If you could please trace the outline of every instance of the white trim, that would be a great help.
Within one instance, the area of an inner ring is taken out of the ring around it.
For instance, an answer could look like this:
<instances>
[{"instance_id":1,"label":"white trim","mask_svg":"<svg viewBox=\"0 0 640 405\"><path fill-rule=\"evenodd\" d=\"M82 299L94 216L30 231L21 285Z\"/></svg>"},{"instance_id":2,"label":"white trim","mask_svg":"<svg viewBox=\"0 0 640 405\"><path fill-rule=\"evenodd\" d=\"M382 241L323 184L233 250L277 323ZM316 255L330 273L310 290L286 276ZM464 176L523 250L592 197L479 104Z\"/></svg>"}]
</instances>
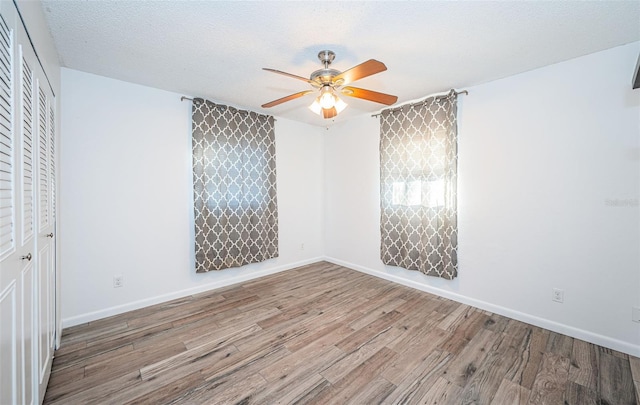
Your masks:
<instances>
[{"instance_id":1,"label":"white trim","mask_svg":"<svg viewBox=\"0 0 640 405\"><path fill-rule=\"evenodd\" d=\"M635 345L631 343L559 323L532 315L451 292L379 271L331 257L324 257L324 260L339 265L367 274L423 291L504 316L533 325L595 344L615 350L626 353L633 356L640 357L640 345Z\"/></svg>"},{"instance_id":2,"label":"white trim","mask_svg":"<svg viewBox=\"0 0 640 405\"><path fill-rule=\"evenodd\" d=\"M203 284L198 286L148 298L79 315L62 319L62 327L65 328L100 319L119 314L191 295L220 288L274 274L302 266L322 261L324 257L317 257L272 268L253 272L245 274L232 278L212 283Z\"/></svg>"}]
</instances>

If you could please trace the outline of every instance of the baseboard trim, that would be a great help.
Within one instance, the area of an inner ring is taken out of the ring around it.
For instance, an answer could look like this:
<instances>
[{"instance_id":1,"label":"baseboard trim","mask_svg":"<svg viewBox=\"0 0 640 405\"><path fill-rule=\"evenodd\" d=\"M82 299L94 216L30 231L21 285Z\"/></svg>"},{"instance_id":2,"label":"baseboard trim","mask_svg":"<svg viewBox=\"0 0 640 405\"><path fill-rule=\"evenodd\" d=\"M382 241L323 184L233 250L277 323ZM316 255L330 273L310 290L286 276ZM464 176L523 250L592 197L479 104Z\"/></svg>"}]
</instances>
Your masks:
<instances>
[{"instance_id":1,"label":"baseboard trim","mask_svg":"<svg viewBox=\"0 0 640 405\"><path fill-rule=\"evenodd\" d=\"M120 305L82 314L75 316L62 319L62 328L69 327L89 322L134 310L203 292L217 289L263 277L317 262L324 260L323 256L309 259L267 269L253 272L217 282L204 284L194 287L143 299Z\"/></svg>"},{"instance_id":2,"label":"baseboard trim","mask_svg":"<svg viewBox=\"0 0 640 405\"><path fill-rule=\"evenodd\" d=\"M585 330L573 327L497 305L419 283L359 265L331 257L324 257L323 260L390 281L449 299L523 322L579 339L628 354L633 356L640 357L640 346Z\"/></svg>"}]
</instances>

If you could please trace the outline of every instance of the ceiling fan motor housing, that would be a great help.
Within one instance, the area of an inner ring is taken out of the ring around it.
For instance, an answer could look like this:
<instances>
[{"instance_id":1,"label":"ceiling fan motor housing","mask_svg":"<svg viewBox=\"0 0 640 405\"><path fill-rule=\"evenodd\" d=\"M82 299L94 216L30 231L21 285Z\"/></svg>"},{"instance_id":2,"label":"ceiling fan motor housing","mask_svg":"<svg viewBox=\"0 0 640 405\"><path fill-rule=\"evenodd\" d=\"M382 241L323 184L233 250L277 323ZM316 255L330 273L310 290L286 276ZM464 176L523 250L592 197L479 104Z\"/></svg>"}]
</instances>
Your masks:
<instances>
[{"instance_id":1,"label":"ceiling fan motor housing","mask_svg":"<svg viewBox=\"0 0 640 405\"><path fill-rule=\"evenodd\" d=\"M341 73L340 71L334 69L330 69L329 66L332 63L336 56L334 52L330 50L323 50L318 53L318 58L325 68L314 71L310 76L310 80L315 83L311 83L316 87L321 87L325 85L329 85L333 86L335 83L331 82L333 78Z\"/></svg>"},{"instance_id":2,"label":"ceiling fan motor housing","mask_svg":"<svg viewBox=\"0 0 640 405\"><path fill-rule=\"evenodd\" d=\"M324 68L326 69L320 69L315 71L311 74L310 79L313 82L319 87L325 85L329 85L333 84L332 79L336 76L342 72L334 69Z\"/></svg>"}]
</instances>

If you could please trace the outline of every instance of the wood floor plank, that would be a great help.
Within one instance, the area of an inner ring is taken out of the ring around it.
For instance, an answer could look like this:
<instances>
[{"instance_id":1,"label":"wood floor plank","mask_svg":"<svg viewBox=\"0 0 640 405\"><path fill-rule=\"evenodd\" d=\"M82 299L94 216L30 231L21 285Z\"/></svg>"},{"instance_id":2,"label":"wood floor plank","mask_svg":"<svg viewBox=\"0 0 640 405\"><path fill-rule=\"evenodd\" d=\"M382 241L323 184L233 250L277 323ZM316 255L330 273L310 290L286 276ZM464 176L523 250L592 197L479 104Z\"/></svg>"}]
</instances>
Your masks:
<instances>
[{"instance_id":1,"label":"wood floor plank","mask_svg":"<svg viewBox=\"0 0 640 405\"><path fill-rule=\"evenodd\" d=\"M397 353L390 349L384 347L376 353L338 381L332 384L331 389L326 391L324 395L319 395L311 402L319 404L344 404L350 402L352 396L356 396L373 379L382 371L387 364L397 356Z\"/></svg>"},{"instance_id":2,"label":"wood floor plank","mask_svg":"<svg viewBox=\"0 0 640 405\"><path fill-rule=\"evenodd\" d=\"M307 350L303 353L299 351L284 358L263 369L260 373L269 384L261 391L256 393L251 399L257 403L275 403L282 402L282 397L298 397L304 395L299 390L298 386L310 379L315 381L313 384L308 385L308 389L312 390L318 385L322 385L326 381L318 372L324 369L329 364L344 356L342 352L334 346L322 346L318 345L314 350Z\"/></svg>"},{"instance_id":3,"label":"wood floor plank","mask_svg":"<svg viewBox=\"0 0 640 405\"><path fill-rule=\"evenodd\" d=\"M232 404L243 404L250 403L254 391L263 387L268 383L258 374L252 374L241 379L236 379L231 376L225 376L222 380L210 381L203 384L168 403L169 404L219 404L223 405Z\"/></svg>"},{"instance_id":4,"label":"wood floor plank","mask_svg":"<svg viewBox=\"0 0 640 405\"><path fill-rule=\"evenodd\" d=\"M320 359L322 359L319 369L314 371L321 371L326 368L326 364L331 364L335 361L345 356L344 352L332 345L327 346L319 344L312 344L296 352L290 354L262 369L260 373L267 382L272 382L284 379L290 375L300 370L306 370L311 364L315 364Z\"/></svg>"},{"instance_id":5,"label":"wood floor plank","mask_svg":"<svg viewBox=\"0 0 640 405\"><path fill-rule=\"evenodd\" d=\"M258 404L284 404L305 403L304 397L310 398L314 396L314 393L321 391L330 385L322 376L316 373L316 374L307 375L303 378L288 378L283 381L279 381L275 384L269 384L260 391L255 390L255 393L248 402Z\"/></svg>"},{"instance_id":6,"label":"wood floor plank","mask_svg":"<svg viewBox=\"0 0 640 405\"><path fill-rule=\"evenodd\" d=\"M289 341L284 344L290 352L295 352L303 348L313 344L333 345L350 335L355 331L349 326L341 323L332 323L314 332L311 331Z\"/></svg>"},{"instance_id":7,"label":"wood floor plank","mask_svg":"<svg viewBox=\"0 0 640 405\"><path fill-rule=\"evenodd\" d=\"M387 302L384 302L376 307L369 310L364 314L360 317L351 322L349 325L352 329L356 330L360 329L373 322L379 318L394 310L398 307L406 302L405 300L399 298L395 298Z\"/></svg>"},{"instance_id":8,"label":"wood floor plank","mask_svg":"<svg viewBox=\"0 0 640 405\"><path fill-rule=\"evenodd\" d=\"M359 365L369 360L374 354L378 352L390 342L397 338L401 332L395 328L388 327L388 328L374 336L368 341L350 352L343 349L342 350L346 355L339 360L327 366L320 374L331 383L335 383L346 377L350 373L354 371ZM349 337L344 338L348 339Z\"/></svg>"},{"instance_id":9,"label":"wood floor plank","mask_svg":"<svg viewBox=\"0 0 640 405\"><path fill-rule=\"evenodd\" d=\"M111 358L119 355L123 353L131 353L134 349L134 344L127 344L129 345L119 347L112 349L108 348L102 351L97 351L93 349L86 349L54 357L53 368L58 371L62 372L70 367L77 367L79 366L84 367L89 364L101 362L108 358Z\"/></svg>"},{"instance_id":10,"label":"wood floor plank","mask_svg":"<svg viewBox=\"0 0 640 405\"><path fill-rule=\"evenodd\" d=\"M383 333L388 333L395 321L396 321L404 315L396 311L391 311L391 312L384 314L375 321L362 328L345 338L340 342L336 344L337 347L345 352L350 352L354 351L379 335Z\"/></svg>"},{"instance_id":11,"label":"wood floor plank","mask_svg":"<svg viewBox=\"0 0 640 405\"><path fill-rule=\"evenodd\" d=\"M232 375L236 378L242 378L252 374L285 357L291 354L283 345L277 345L268 347L255 351L242 351L229 355L212 365L201 370L201 372L207 382L220 380Z\"/></svg>"},{"instance_id":12,"label":"wood floor plank","mask_svg":"<svg viewBox=\"0 0 640 405\"><path fill-rule=\"evenodd\" d=\"M158 358L163 358L173 356L186 350L183 344L178 343L169 345L147 347L142 350L130 352L107 358L99 362L90 364L85 367L85 378L91 378L95 376L106 378L123 374L132 369L140 370L140 368L153 363Z\"/></svg>"},{"instance_id":13,"label":"wood floor plank","mask_svg":"<svg viewBox=\"0 0 640 405\"><path fill-rule=\"evenodd\" d=\"M514 344L519 341L504 337L490 349L488 354L484 361L479 364L478 368L460 394L458 399L465 404L490 404L504 377L516 360L518 356L519 347Z\"/></svg>"},{"instance_id":14,"label":"wood floor plank","mask_svg":"<svg viewBox=\"0 0 640 405\"><path fill-rule=\"evenodd\" d=\"M519 355L512 367L506 374L507 378L528 390L531 390L539 369L548 340L549 331L534 327L529 332L524 338L520 345Z\"/></svg>"},{"instance_id":15,"label":"wood floor plank","mask_svg":"<svg viewBox=\"0 0 640 405\"><path fill-rule=\"evenodd\" d=\"M468 306L469 305L460 304L440 322L437 326L442 329L449 332L454 332L458 327L461 324L474 312L475 312L475 308Z\"/></svg>"},{"instance_id":16,"label":"wood floor plank","mask_svg":"<svg viewBox=\"0 0 640 405\"><path fill-rule=\"evenodd\" d=\"M422 313L418 311L415 311L406 315L395 323L395 327L399 329L402 333L396 340L387 345L388 347L400 353L407 347L413 344L413 342L422 339L422 335L433 329L438 329L434 326L445 317L443 315L434 311Z\"/></svg>"},{"instance_id":17,"label":"wood floor plank","mask_svg":"<svg viewBox=\"0 0 640 405\"><path fill-rule=\"evenodd\" d=\"M628 360L630 356L626 354L612 349L601 346L597 346L600 353L606 353L624 360Z\"/></svg>"},{"instance_id":18,"label":"wood floor plank","mask_svg":"<svg viewBox=\"0 0 640 405\"><path fill-rule=\"evenodd\" d=\"M530 394L529 404L534 405L546 405L561 404L564 396L566 383L568 379L569 359L558 354L550 352L546 352L543 356L542 362Z\"/></svg>"},{"instance_id":19,"label":"wood floor plank","mask_svg":"<svg viewBox=\"0 0 640 405\"><path fill-rule=\"evenodd\" d=\"M78 365L80 366L71 367L61 370L57 370L57 372L52 374L50 378L49 384L52 388L54 387L59 388L71 383L74 381L78 381L84 379L84 365ZM53 389L48 392L55 392Z\"/></svg>"},{"instance_id":20,"label":"wood floor plank","mask_svg":"<svg viewBox=\"0 0 640 405\"><path fill-rule=\"evenodd\" d=\"M406 298L406 302L400 306L396 308L397 311L406 314L424 313L428 313L435 310L436 297L431 295L425 294L415 294L411 296ZM444 314L443 318L447 316L447 314Z\"/></svg>"},{"instance_id":21,"label":"wood floor plank","mask_svg":"<svg viewBox=\"0 0 640 405\"><path fill-rule=\"evenodd\" d=\"M204 384L204 379L199 371L189 374L181 373L180 378L163 376L160 378L144 381L130 390L121 393L122 399L121 404L132 405L155 404L160 404L172 402L179 400L184 394ZM118 399L112 396L111 399Z\"/></svg>"},{"instance_id":22,"label":"wood floor plank","mask_svg":"<svg viewBox=\"0 0 640 405\"><path fill-rule=\"evenodd\" d=\"M629 356L630 365L635 387L636 400L640 405L640 358L632 356Z\"/></svg>"},{"instance_id":23,"label":"wood floor plank","mask_svg":"<svg viewBox=\"0 0 640 405\"><path fill-rule=\"evenodd\" d=\"M358 392L349 399L349 403L356 404L381 404L396 388L396 386L382 377L378 376L378 377L367 382L365 384Z\"/></svg>"},{"instance_id":24,"label":"wood floor plank","mask_svg":"<svg viewBox=\"0 0 640 405\"><path fill-rule=\"evenodd\" d=\"M629 356L630 366L632 373L632 377L634 381L640 381L640 358L632 356Z\"/></svg>"},{"instance_id":25,"label":"wood floor plank","mask_svg":"<svg viewBox=\"0 0 640 405\"><path fill-rule=\"evenodd\" d=\"M107 338L112 334L127 330L129 326L126 320L120 318L116 318L107 323L98 325L98 326L88 323L65 330L61 344L61 349L79 342L85 345L95 337L99 337L102 339Z\"/></svg>"},{"instance_id":26,"label":"wood floor plank","mask_svg":"<svg viewBox=\"0 0 640 405\"><path fill-rule=\"evenodd\" d=\"M518 344L530 334L534 327L531 325L512 319L508 323L503 333L511 340Z\"/></svg>"},{"instance_id":27,"label":"wood floor plank","mask_svg":"<svg viewBox=\"0 0 640 405\"><path fill-rule=\"evenodd\" d=\"M628 360L614 354L610 354L602 351L599 355L600 368L599 381L601 400L611 404L623 404L625 405L636 404L635 386L633 382L630 365Z\"/></svg>"},{"instance_id":28,"label":"wood floor plank","mask_svg":"<svg viewBox=\"0 0 640 405\"><path fill-rule=\"evenodd\" d=\"M405 404L420 403L419 400L424 397L434 384L440 377L446 369L453 357L452 354L438 350L434 350L428 355L420 365L413 370L398 384L396 389L384 400L384 403L391 404Z\"/></svg>"},{"instance_id":29,"label":"wood floor plank","mask_svg":"<svg viewBox=\"0 0 640 405\"><path fill-rule=\"evenodd\" d=\"M202 325L202 327L193 327L188 330L181 333L177 336L185 345L189 349L197 347L215 340L223 342L233 339L234 342L241 339L256 336L262 329L252 321L253 320L248 318L227 327L213 327L206 325Z\"/></svg>"},{"instance_id":30,"label":"wood floor plank","mask_svg":"<svg viewBox=\"0 0 640 405\"><path fill-rule=\"evenodd\" d=\"M640 361L634 357L384 280L330 263L320 262L238 284L178 299L65 329L60 348L55 354L44 404L198 404L203 403L228 404L436 404L588 404L611 405L637 403L635 391L640 384Z\"/></svg>"},{"instance_id":31,"label":"wood floor plank","mask_svg":"<svg viewBox=\"0 0 640 405\"><path fill-rule=\"evenodd\" d=\"M74 342L64 340L61 344L60 348L56 350L56 356L60 357L79 350L85 349L87 346L86 340L81 340Z\"/></svg>"},{"instance_id":32,"label":"wood floor plank","mask_svg":"<svg viewBox=\"0 0 640 405\"><path fill-rule=\"evenodd\" d=\"M486 357L490 349L502 336L488 330L482 330L476 336L453 360L447 369L444 376L447 380L458 385L461 388L465 386L475 373L480 364Z\"/></svg>"},{"instance_id":33,"label":"wood floor plank","mask_svg":"<svg viewBox=\"0 0 640 405\"><path fill-rule=\"evenodd\" d=\"M456 327L453 331L453 335L449 338L443 341L441 345L438 348L449 352L453 354L458 354L481 329L489 317L481 312L475 311L468 315L463 323L456 325Z\"/></svg>"},{"instance_id":34,"label":"wood floor plank","mask_svg":"<svg viewBox=\"0 0 640 405\"><path fill-rule=\"evenodd\" d=\"M420 333L410 344L402 346L401 350L396 350L399 354L395 361L390 364L382 374L387 380L397 385L425 360L428 355L444 340L448 338L450 334L438 328L434 328L424 333Z\"/></svg>"},{"instance_id":35,"label":"wood floor plank","mask_svg":"<svg viewBox=\"0 0 640 405\"><path fill-rule=\"evenodd\" d=\"M93 350L97 352L108 350L128 345L132 341L145 339L172 328L174 327L170 321L157 324L150 324L140 328L131 328L109 336L104 338L95 338L88 341L86 349L89 351Z\"/></svg>"},{"instance_id":36,"label":"wood floor plank","mask_svg":"<svg viewBox=\"0 0 640 405\"><path fill-rule=\"evenodd\" d=\"M597 350L594 345L580 340L574 340L569 372L569 380L594 391L597 391L598 381L598 365Z\"/></svg>"},{"instance_id":37,"label":"wood floor plank","mask_svg":"<svg viewBox=\"0 0 640 405\"><path fill-rule=\"evenodd\" d=\"M149 365L140 368L141 380L148 380L154 378L163 373L183 366L188 363L191 367L195 365L197 371L201 371L200 361L205 358L222 359L238 352L237 348L231 344L220 343L216 340L211 342L179 353Z\"/></svg>"},{"instance_id":38,"label":"wood floor plank","mask_svg":"<svg viewBox=\"0 0 640 405\"><path fill-rule=\"evenodd\" d=\"M503 379L491 402L491 405L526 405L528 402L530 394L530 390L507 379Z\"/></svg>"},{"instance_id":39,"label":"wood floor plank","mask_svg":"<svg viewBox=\"0 0 640 405\"><path fill-rule=\"evenodd\" d=\"M434 383L422 397L418 399L417 403L430 404L460 404L462 389L444 378L440 377Z\"/></svg>"},{"instance_id":40,"label":"wood floor plank","mask_svg":"<svg viewBox=\"0 0 640 405\"><path fill-rule=\"evenodd\" d=\"M563 403L565 405L602 405L602 402L599 400L596 392L584 386L573 381L568 381L565 391Z\"/></svg>"},{"instance_id":41,"label":"wood floor plank","mask_svg":"<svg viewBox=\"0 0 640 405\"><path fill-rule=\"evenodd\" d=\"M114 378L105 380L98 380L90 385L81 385L76 389L63 395L57 394L51 394L47 391L45 394L45 403L50 404L116 404L119 403L110 399L114 393L125 391L133 387L139 383L139 372L136 370Z\"/></svg>"},{"instance_id":42,"label":"wood floor plank","mask_svg":"<svg viewBox=\"0 0 640 405\"><path fill-rule=\"evenodd\" d=\"M83 369L83 378L61 378L59 381L55 379L58 373L64 373L69 368L56 366L55 357L50 380L54 378L54 382L49 385L46 392L49 397L53 398L64 397L70 395L99 383L103 380L114 377L111 373L109 377L99 374L95 374L91 377L84 376L85 365L90 362L98 363L120 355L126 348L126 353L130 353L131 344L129 346L118 349L111 352L107 352L97 356L84 359L79 359L77 364ZM93 359L99 359L96 361Z\"/></svg>"},{"instance_id":43,"label":"wood floor plank","mask_svg":"<svg viewBox=\"0 0 640 405\"><path fill-rule=\"evenodd\" d=\"M546 352L554 353L566 358L570 358L572 353L573 339L571 337L554 332L550 332L550 334L547 345Z\"/></svg>"},{"instance_id":44,"label":"wood floor plank","mask_svg":"<svg viewBox=\"0 0 640 405\"><path fill-rule=\"evenodd\" d=\"M506 328L510 320L509 318L501 316L497 314L493 314L485 321L484 328L488 330L492 331L496 333L503 333Z\"/></svg>"}]
</instances>

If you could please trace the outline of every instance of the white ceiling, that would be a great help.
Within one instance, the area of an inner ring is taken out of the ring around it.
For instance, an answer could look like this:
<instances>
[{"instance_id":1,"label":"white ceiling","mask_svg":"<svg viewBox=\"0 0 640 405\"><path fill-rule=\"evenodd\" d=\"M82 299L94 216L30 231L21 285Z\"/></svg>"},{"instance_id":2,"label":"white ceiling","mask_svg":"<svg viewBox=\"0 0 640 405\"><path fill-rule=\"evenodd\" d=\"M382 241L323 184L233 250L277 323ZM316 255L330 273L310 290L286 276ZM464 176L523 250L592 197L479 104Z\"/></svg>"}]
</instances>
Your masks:
<instances>
[{"instance_id":1,"label":"white ceiling","mask_svg":"<svg viewBox=\"0 0 640 405\"><path fill-rule=\"evenodd\" d=\"M321 126L330 124L305 108L314 100L311 95L265 110L260 104L310 88L304 82L263 71L261 67L269 67L306 77L321 66L316 55L320 50L331 49L338 54L332 68L344 70L371 58L384 62L389 70L356 82L355 86L397 95L400 103L455 88L460 89L627 43L640 40L640 1L506 1L498 2L476 1L455 2L447 1L411 2L388 1L348 2L315 2L158 1L45 1L43 6L63 66L100 75L198 97ZM344 97L349 107L334 120L338 122L360 114L379 111L383 105Z\"/></svg>"}]
</instances>

